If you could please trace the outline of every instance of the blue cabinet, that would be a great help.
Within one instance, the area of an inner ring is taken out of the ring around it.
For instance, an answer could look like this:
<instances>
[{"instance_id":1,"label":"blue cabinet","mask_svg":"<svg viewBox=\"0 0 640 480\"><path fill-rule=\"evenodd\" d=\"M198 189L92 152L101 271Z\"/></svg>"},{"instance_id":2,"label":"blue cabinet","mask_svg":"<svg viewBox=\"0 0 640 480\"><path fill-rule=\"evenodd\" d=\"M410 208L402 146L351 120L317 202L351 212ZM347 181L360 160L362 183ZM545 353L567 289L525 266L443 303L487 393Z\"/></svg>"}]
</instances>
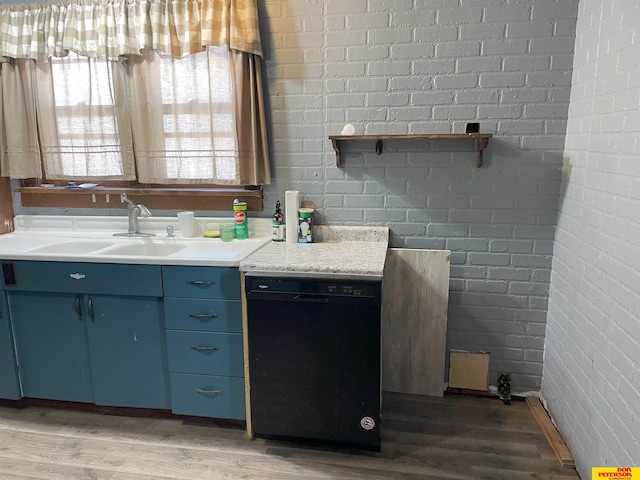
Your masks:
<instances>
[{"instance_id":1,"label":"blue cabinet","mask_svg":"<svg viewBox=\"0 0 640 480\"><path fill-rule=\"evenodd\" d=\"M161 299L145 297L116 297L95 295L90 297L94 316L86 321L93 382L94 400L96 404L117 406L168 409L170 405L164 334L164 327L161 321Z\"/></svg>"},{"instance_id":2,"label":"blue cabinet","mask_svg":"<svg viewBox=\"0 0 640 480\"><path fill-rule=\"evenodd\" d=\"M25 397L91 403L109 406L170 409L175 413L230 419L244 419L246 415L240 277L238 269L223 267L194 267L56 262L14 261L5 263L13 270L11 275L5 275L0 297L0 398L16 398Z\"/></svg>"},{"instance_id":3,"label":"blue cabinet","mask_svg":"<svg viewBox=\"0 0 640 480\"><path fill-rule=\"evenodd\" d=\"M165 329L162 319L161 279L159 266L61 263L55 262L13 262L17 284L7 287L15 291L8 292L12 319L14 324L20 375L24 397L96 403L102 405L169 409L170 405L166 359ZM36 271L41 279L33 279Z\"/></svg>"},{"instance_id":4,"label":"blue cabinet","mask_svg":"<svg viewBox=\"0 0 640 480\"><path fill-rule=\"evenodd\" d=\"M237 268L212 267L173 267L163 267L163 282L165 297L164 306L166 323L172 412L182 414L241 420L246 418L242 324L242 310L240 296L240 276Z\"/></svg>"},{"instance_id":5,"label":"blue cabinet","mask_svg":"<svg viewBox=\"0 0 640 480\"><path fill-rule=\"evenodd\" d=\"M81 295L37 292L11 292L10 301L15 332L23 393L24 397L83 402L93 402L91 372L84 320L82 313L82 299Z\"/></svg>"},{"instance_id":6,"label":"blue cabinet","mask_svg":"<svg viewBox=\"0 0 640 480\"><path fill-rule=\"evenodd\" d=\"M0 398L15 400L21 398L20 388L18 378L16 361L11 323L8 312L6 297L6 293L0 290Z\"/></svg>"}]
</instances>

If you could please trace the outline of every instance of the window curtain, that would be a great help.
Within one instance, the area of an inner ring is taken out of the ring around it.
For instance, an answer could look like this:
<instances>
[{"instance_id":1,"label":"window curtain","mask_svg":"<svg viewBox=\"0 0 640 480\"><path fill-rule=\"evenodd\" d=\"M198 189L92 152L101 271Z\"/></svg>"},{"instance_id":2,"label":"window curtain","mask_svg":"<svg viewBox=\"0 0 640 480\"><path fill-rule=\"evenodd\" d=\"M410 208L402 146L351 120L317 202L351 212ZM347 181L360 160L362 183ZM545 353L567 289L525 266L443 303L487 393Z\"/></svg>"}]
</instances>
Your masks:
<instances>
[{"instance_id":1,"label":"window curtain","mask_svg":"<svg viewBox=\"0 0 640 480\"><path fill-rule=\"evenodd\" d=\"M35 63L21 59L13 59L0 64L0 167L3 176L14 178L38 178L42 177L40 157L40 146L37 133L35 96L34 92L36 80Z\"/></svg>"},{"instance_id":2,"label":"window curtain","mask_svg":"<svg viewBox=\"0 0 640 480\"><path fill-rule=\"evenodd\" d=\"M123 71L121 63L82 57L70 52L68 56L49 63L37 62L36 79L37 122L45 175L48 180L136 180L130 119L125 104L125 88ZM63 78L74 78L71 82L59 82Z\"/></svg>"},{"instance_id":3,"label":"window curtain","mask_svg":"<svg viewBox=\"0 0 640 480\"><path fill-rule=\"evenodd\" d=\"M82 56L122 61L124 55L130 63L124 78L130 102L139 106L144 94L153 99L147 87L132 87L132 76L136 65L153 70L157 65L139 63L151 57L145 52L155 50L180 58L207 50L208 46L227 46L233 95L231 106L236 122L232 136L238 152L232 160L238 164L234 180L222 178L220 183L251 185L270 183L270 178L261 72L262 51L255 0L60 0L48 3L18 4L0 4L0 56L3 96L0 136L4 153L1 159L2 175L14 178L40 177L40 167L31 159L10 154L17 137L7 130L7 117L24 116L23 123L33 135L25 149L39 153L40 148L30 112L34 105L46 105L48 101L43 81L34 88L33 77L22 77L27 83L22 86L24 101L17 111L5 102L10 90L5 89L5 76L16 76L15 58L47 63L50 57L65 57L69 50ZM165 165L159 167L158 158L171 152L159 142L148 142L144 137L152 127L152 138L158 138L157 108L163 108L160 102L145 109L132 108L131 128L135 147L144 146L136 165L140 183L174 183ZM21 83L15 79L6 79L7 87ZM197 178L183 183L202 183ZM17 62L26 65L29 61Z\"/></svg>"}]
</instances>

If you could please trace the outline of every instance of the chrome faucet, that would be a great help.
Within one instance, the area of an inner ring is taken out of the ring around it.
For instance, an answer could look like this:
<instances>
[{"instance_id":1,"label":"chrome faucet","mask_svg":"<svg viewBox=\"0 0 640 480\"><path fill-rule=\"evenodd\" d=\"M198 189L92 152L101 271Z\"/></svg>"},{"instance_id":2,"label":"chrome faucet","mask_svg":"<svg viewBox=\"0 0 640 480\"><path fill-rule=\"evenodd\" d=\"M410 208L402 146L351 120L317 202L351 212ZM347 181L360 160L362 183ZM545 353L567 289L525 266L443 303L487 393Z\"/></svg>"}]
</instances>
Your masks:
<instances>
[{"instance_id":1,"label":"chrome faucet","mask_svg":"<svg viewBox=\"0 0 640 480\"><path fill-rule=\"evenodd\" d=\"M129 199L125 193L121 193L121 201L127 203L129 215L128 220L128 233L116 233L112 235L116 236L139 237L149 237L156 235L152 233L140 233L138 219L139 217L148 218L152 215L148 208L141 204L135 204Z\"/></svg>"}]
</instances>

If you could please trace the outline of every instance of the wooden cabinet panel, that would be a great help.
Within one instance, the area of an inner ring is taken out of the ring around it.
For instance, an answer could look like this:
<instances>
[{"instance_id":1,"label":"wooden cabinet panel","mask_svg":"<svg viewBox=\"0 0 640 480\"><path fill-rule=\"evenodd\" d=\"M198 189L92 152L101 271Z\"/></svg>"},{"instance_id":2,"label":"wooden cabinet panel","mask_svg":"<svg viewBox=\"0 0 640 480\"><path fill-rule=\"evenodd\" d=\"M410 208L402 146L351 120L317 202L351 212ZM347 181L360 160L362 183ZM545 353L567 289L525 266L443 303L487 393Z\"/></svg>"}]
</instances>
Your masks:
<instances>
[{"instance_id":1,"label":"wooden cabinet panel","mask_svg":"<svg viewBox=\"0 0 640 480\"><path fill-rule=\"evenodd\" d=\"M14 227L13 223L14 219L13 203L10 183L10 179L5 177L0 177L0 234L8 233L14 231Z\"/></svg>"}]
</instances>

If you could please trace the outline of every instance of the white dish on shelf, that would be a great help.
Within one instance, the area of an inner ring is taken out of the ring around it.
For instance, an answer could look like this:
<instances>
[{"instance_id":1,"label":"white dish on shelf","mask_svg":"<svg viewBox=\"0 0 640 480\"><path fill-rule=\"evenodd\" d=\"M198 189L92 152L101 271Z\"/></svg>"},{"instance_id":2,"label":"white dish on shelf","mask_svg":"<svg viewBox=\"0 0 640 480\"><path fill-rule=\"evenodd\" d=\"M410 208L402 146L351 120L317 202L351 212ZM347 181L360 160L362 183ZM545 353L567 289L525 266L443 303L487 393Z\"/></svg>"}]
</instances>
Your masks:
<instances>
[{"instance_id":1,"label":"white dish on shelf","mask_svg":"<svg viewBox=\"0 0 640 480\"><path fill-rule=\"evenodd\" d=\"M80 188L87 189L94 188L98 186L98 184L92 183L84 183L77 186Z\"/></svg>"}]
</instances>

